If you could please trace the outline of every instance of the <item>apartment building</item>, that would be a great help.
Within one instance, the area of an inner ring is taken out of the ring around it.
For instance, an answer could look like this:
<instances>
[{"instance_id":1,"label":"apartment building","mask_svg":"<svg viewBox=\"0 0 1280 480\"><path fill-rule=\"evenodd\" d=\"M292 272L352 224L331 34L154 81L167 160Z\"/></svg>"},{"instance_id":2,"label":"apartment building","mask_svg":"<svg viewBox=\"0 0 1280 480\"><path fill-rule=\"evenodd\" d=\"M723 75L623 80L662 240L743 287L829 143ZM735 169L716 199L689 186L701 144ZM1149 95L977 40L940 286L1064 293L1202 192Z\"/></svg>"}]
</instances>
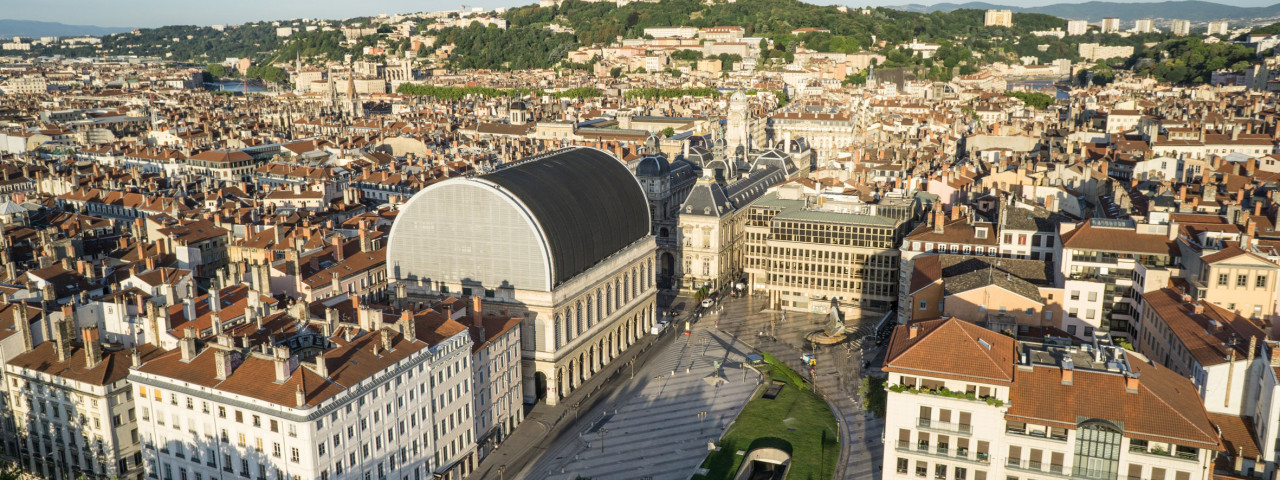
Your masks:
<instances>
[{"instance_id":1,"label":"apartment building","mask_svg":"<svg viewBox=\"0 0 1280 480\"><path fill-rule=\"evenodd\" d=\"M1012 14L1011 10L1004 9L1006 10L986 10L984 17L984 26L989 26L1012 27Z\"/></svg>"},{"instance_id":2,"label":"apartment building","mask_svg":"<svg viewBox=\"0 0 1280 480\"><path fill-rule=\"evenodd\" d=\"M1138 264L1148 269L1179 269L1181 255L1175 240L1178 231L1176 224L1139 224L1131 220L1093 218L1079 224L1063 223L1060 227L1062 250L1060 275L1064 278L1063 287L1065 293L1066 331L1077 338L1090 339L1097 332L1108 332L1115 337L1130 337L1137 331L1132 324L1136 319L1136 301L1130 293L1135 284L1134 270Z\"/></svg>"},{"instance_id":3,"label":"apartment building","mask_svg":"<svg viewBox=\"0 0 1280 480\"><path fill-rule=\"evenodd\" d=\"M889 374L884 457L885 479L983 480L1062 477L1108 479L1123 478L1159 478L1179 480L1207 480L1214 477L1212 463L1226 447L1190 382L1170 370L1149 364L1142 356L1103 344L1077 347L1024 343L953 317L897 327L888 347L883 369Z\"/></svg>"},{"instance_id":4,"label":"apartment building","mask_svg":"<svg viewBox=\"0 0 1280 480\"><path fill-rule=\"evenodd\" d=\"M1153 361L1185 378L1189 378L1214 423L1222 428L1224 435L1237 434L1232 443L1251 453L1239 456L1235 470L1270 477L1275 473L1277 440L1272 432L1280 431L1280 386L1275 369L1280 360L1275 357L1274 342L1268 342L1264 324L1172 288L1165 288L1144 294L1140 335L1133 344L1138 350Z\"/></svg>"},{"instance_id":5,"label":"apartment building","mask_svg":"<svg viewBox=\"0 0 1280 480\"><path fill-rule=\"evenodd\" d=\"M381 310L363 307L356 301L324 305L325 318L314 321L303 303L260 320L259 325L213 323L212 335L198 336L196 326L183 327L179 346L134 369L129 378L136 386L140 432L149 474L152 478L202 480L236 475L254 479L405 478L463 478L474 466L475 437L472 398L471 338L464 326L451 321L433 322L404 310L397 318ZM254 334L264 327L282 333L268 338Z\"/></svg>"},{"instance_id":6,"label":"apartment building","mask_svg":"<svg viewBox=\"0 0 1280 480\"><path fill-rule=\"evenodd\" d=\"M22 317L16 329L25 349L4 364L4 380L10 394L9 406L15 423L18 448L13 454L20 459L22 468L42 478L69 480L82 478L101 479L115 478L137 480L143 477L142 455L133 396L126 378L132 365L155 357L160 350L150 345L141 345L131 350L103 348L97 327L83 329L77 339L73 307L65 305L62 317L49 326L52 332L51 339L34 345L32 328Z\"/></svg>"}]
</instances>

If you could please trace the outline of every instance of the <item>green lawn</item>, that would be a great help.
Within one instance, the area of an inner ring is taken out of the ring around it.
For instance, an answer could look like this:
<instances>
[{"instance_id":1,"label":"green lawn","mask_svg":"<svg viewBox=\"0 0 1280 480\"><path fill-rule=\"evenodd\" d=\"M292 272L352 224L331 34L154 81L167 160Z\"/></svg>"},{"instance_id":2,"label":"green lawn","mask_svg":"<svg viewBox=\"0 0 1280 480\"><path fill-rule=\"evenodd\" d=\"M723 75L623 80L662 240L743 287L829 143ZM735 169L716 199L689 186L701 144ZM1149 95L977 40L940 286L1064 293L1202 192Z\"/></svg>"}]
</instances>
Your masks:
<instances>
[{"instance_id":1,"label":"green lawn","mask_svg":"<svg viewBox=\"0 0 1280 480\"><path fill-rule=\"evenodd\" d=\"M744 456L737 455L738 449L747 452L758 447L775 447L792 454L791 468L787 476L787 480L826 480L832 477L839 455L837 423L827 404L819 396L807 391L801 391L789 383L774 400L762 398L764 388L760 389L745 407L721 442L719 451L712 452L701 466L709 470L706 476L694 476L694 480L728 480L735 475Z\"/></svg>"}]
</instances>

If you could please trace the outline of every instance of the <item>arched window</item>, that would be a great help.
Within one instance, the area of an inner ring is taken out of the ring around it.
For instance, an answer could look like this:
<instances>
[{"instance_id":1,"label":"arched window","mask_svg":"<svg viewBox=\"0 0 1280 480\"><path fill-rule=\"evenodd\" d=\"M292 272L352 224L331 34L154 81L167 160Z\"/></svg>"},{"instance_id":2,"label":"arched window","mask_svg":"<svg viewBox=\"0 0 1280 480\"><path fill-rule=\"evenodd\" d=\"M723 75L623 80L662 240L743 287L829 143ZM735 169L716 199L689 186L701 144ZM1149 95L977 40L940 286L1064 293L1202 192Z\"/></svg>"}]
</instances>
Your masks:
<instances>
[{"instance_id":1,"label":"arched window","mask_svg":"<svg viewBox=\"0 0 1280 480\"><path fill-rule=\"evenodd\" d=\"M583 323L582 301L578 301L575 309L576 313L576 328L575 335L580 335L585 329Z\"/></svg>"},{"instance_id":2,"label":"arched window","mask_svg":"<svg viewBox=\"0 0 1280 480\"><path fill-rule=\"evenodd\" d=\"M595 312L593 308L593 297L589 294L586 301L587 315L587 322L588 328L598 322L598 318L596 317Z\"/></svg>"},{"instance_id":3,"label":"arched window","mask_svg":"<svg viewBox=\"0 0 1280 480\"><path fill-rule=\"evenodd\" d=\"M557 350L565 343L564 338L563 318L561 314L556 314L554 322L554 346Z\"/></svg>"},{"instance_id":4,"label":"arched window","mask_svg":"<svg viewBox=\"0 0 1280 480\"><path fill-rule=\"evenodd\" d=\"M1082 478L1095 479L1113 479L1117 477L1120 449L1123 436L1122 431L1115 425L1105 420L1091 419L1080 423L1077 430L1077 440L1073 476Z\"/></svg>"},{"instance_id":5,"label":"arched window","mask_svg":"<svg viewBox=\"0 0 1280 480\"><path fill-rule=\"evenodd\" d=\"M606 316L611 315L613 311L614 307L613 298L614 292L611 284L606 286L605 293L605 308Z\"/></svg>"}]
</instances>

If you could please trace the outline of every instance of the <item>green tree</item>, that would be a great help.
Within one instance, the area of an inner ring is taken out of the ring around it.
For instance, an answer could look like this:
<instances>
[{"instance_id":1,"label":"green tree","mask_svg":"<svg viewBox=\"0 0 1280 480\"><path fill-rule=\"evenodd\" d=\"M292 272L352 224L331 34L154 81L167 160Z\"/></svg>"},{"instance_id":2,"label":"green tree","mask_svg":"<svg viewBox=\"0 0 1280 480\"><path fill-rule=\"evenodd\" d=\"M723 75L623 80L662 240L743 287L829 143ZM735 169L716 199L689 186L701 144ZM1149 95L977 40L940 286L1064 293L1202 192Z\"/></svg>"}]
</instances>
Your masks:
<instances>
[{"instance_id":1,"label":"green tree","mask_svg":"<svg viewBox=\"0 0 1280 480\"><path fill-rule=\"evenodd\" d=\"M675 133L674 128L670 127L665 127L661 132L664 137L671 137L675 135Z\"/></svg>"},{"instance_id":2,"label":"green tree","mask_svg":"<svg viewBox=\"0 0 1280 480\"><path fill-rule=\"evenodd\" d=\"M613 67L610 71L609 73L611 77L616 79L620 77L622 72L622 67Z\"/></svg>"},{"instance_id":3,"label":"green tree","mask_svg":"<svg viewBox=\"0 0 1280 480\"><path fill-rule=\"evenodd\" d=\"M227 76L227 68L220 64L215 63L207 64L206 71L207 73L215 78L221 78Z\"/></svg>"},{"instance_id":4,"label":"green tree","mask_svg":"<svg viewBox=\"0 0 1280 480\"><path fill-rule=\"evenodd\" d=\"M863 402L863 409L872 413L879 418L884 418L886 414L887 402L886 377L880 376L868 376L863 378L859 390L859 395Z\"/></svg>"}]
</instances>

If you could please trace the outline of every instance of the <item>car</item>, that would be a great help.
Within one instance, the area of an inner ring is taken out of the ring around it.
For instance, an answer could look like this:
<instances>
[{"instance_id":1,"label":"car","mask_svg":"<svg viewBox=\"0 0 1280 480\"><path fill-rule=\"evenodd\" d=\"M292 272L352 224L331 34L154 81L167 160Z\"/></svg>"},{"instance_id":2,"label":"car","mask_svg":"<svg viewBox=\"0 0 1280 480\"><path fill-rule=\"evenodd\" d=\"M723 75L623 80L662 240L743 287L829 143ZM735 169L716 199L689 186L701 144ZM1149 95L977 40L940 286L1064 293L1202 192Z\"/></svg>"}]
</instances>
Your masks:
<instances>
[{"instance_id":1,"label":"car","mask_svg":"<svg viewBox=\"0 0 1280 480\"><path fill-rule=\"evenodd\" d=\"M663 331L670 325L670 322L665 320L659 322L652 327L651 328L651 334L656 335L660 334Z\"/></svg>"},{"instance_id":2,"label":"car","mask_svg":"<svg viewBox=\"0 0 1280 480\"><path fill-rule=\"evenodd\" d=\"M709 308L714 305L714 300L710 298L708 298L703 300L700 304L703 308Z\"/></svg>"}]
</instances>

